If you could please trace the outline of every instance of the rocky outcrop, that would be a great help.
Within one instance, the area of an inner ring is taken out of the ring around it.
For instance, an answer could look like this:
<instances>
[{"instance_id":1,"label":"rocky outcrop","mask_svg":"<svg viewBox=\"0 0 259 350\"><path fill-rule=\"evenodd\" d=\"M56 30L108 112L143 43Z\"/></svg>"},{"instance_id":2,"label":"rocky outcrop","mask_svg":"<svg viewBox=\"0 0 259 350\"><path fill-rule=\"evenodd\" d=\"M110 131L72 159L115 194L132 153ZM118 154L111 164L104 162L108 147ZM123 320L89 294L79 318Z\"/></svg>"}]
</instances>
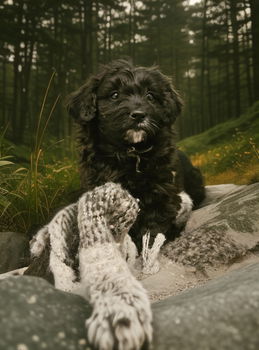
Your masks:
<instances>
[{"instance_id":1,"label":"rocky outcrop","mask_svg":"<svg viewBox=\"0 0 259 350\"><path fill-rule=\"evenodd\" d=\"M178 239L168 244L163 251L165 255L173 261L187 265L203 268L209 265L213 266L221 264L228 264L256 250L259 244L259 183L247 186L223 185L207 187L207 198L200 209L194 211L188 221L184 231Z\"/></svg>"},{"instance_id":2,"label":"rocky outcrop","mask_svg":"<svg viewBox=\"0 0 259 350\"><path fill-rule=\"evenodd\" d=\"M202 287L191 289L178 295L153 304L153 310L155 319L154 336L154 349L159 350L177 349L186 350L191 350L195 349L204 350L240 350L259 349L259 264L254 264L233 272L209 282Z\"/></svg>"},{"instance_id":3,"label":"rocky outcrop","mask_svg":"<svg viewBox=\"0 0 259 350\"><path fill-rule=\"evenodd\" d=\"M259 264L253 264L214 280L201 287L191 289L176 296L171 297L152 305L154 317L154 350L162 350L177 349L185 350L202 349L238 350L259 349ZM68 350L89 350L84 324L86 319L90 316L91 310L86 301L81 297L56 290L47 282L40 278L23 276L9 278L0 282L0 317L2 325L0 329L0 350L38 350L43 349Z\"/></svg>"},{"instance_id":4,"label":"rocky outcrop","mask_svg":"<svg viewBox=\"0 0 259 350\"><path fill-rule=\"evenodd\" d=\"M16 269L28 265L29 249L29 239L24 235L20 233L12 232L0 232L0 273L2 273Z\"/></svg>"},{"instance_id":5,"label":"rocky outcrop","mask_svg":"<svg viewBox=\"0 0 259 350\"><path fill-rule=\"evenodd\" d=\"M4 280L0 281L0 318L1 322L0 333L0 350L36 350L40 349L57 350L86 350L87 342L85 338L86 334L84 326L85 319L90 316L91 309L82 297L59 291L43 279L34 277L23 276L21 277L11 277Z\"/></svg>"}]
</instances>

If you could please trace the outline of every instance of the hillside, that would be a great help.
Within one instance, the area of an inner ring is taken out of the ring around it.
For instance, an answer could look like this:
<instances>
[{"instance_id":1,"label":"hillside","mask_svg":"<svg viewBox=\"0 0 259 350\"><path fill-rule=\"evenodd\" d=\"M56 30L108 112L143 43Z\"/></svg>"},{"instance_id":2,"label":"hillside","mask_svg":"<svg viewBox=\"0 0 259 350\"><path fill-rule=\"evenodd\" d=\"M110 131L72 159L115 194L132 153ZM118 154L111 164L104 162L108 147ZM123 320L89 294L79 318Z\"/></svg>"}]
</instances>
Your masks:
<instances>
[{"instance_id":1,"label":"hillside","mask_svg":"<svg viewBox=\"0 0 259 350\"><path fill-rule=\"evenodd\" d=\"M179 147L190 156L194 164L202 170L205 178L206 184L233 183L238 184L245 184L259 181L259 100L240 117L218 125L200 134L185 139L179 142Z\"/></svg>"}]
</instances>

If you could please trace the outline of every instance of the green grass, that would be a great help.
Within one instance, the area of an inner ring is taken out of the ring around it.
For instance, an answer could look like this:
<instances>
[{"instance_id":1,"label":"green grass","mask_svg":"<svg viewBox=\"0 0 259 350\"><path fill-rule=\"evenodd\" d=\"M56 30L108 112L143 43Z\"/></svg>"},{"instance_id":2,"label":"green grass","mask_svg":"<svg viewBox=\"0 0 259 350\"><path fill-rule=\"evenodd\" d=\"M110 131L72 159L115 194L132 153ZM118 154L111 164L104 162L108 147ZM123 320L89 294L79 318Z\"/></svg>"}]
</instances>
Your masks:
<instances>
[{"instance_id":1,"label":"green grass","mask_svg":"<svg viewBox=\"0 0 259 350\"><path fill-rule=\"evenodd\" d=\"M205 132L183 140L179 144L180 148L189 154L194 164L200 168L204 175L207 184L232 183L241 184L245 184L259 181L259 152L258 148L259 142L259 100L244 114L240 118L220 124L210 129Z\"/></svg>"},{"instance_id":2,"label":"green grass","mask_svg":"<svg viewBox=\"0 0 259 350\"><path fill-rule=\"evenodd\" d=\"M45 164L44 159L44 154L42 151L37 160L37 169L35 169L35 160L32 154L31 163L28 167L19 167L19 165L11 162L8 165L4 158L0 159L1 174L0 177L0 207L1 211L0 220L0 230L13 230L21 232L29 232L33 227L37 227L45 224L56 209L70 203L71 192L79 188L79 176L77 172L77 162L66 158L62 159L50 164Z\"/></svg>"},{"instance_id":3,"label":"green grass","mask_svg":"<svg viewBox=\"0 0 259 350\"><path fill-rule=\"evenodd\" d=\"M38 119L35 142L31 150L24 146L16 146L5 140L5 129L0 136L0 231L7 230L12 230L29 234L30 231L47 223L50 217L57 208L61 207L71 202L71 192L79 188L79 176L77 172L77 161L72 150L67 149L67 157L60 157L65 146L60 142L50 142L48 139L48 145L44 146L44 137L51 117L59 99L58 95L49 111L45 111L46 102L48 95L55 73L53 73L43 99L42 106Z\"/></svg>"}]
</instances>

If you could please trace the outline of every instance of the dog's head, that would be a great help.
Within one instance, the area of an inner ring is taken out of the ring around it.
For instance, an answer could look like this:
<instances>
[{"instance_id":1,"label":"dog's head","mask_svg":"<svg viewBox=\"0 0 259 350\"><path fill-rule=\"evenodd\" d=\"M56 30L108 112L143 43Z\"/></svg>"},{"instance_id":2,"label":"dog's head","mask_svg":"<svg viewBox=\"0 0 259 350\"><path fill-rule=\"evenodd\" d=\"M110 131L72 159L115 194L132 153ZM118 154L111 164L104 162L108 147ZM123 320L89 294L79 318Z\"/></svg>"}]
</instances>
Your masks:
<instances>
[{"instance_id":1,"label":"dog's head","mask_svg":"<svg viewBox=\"0 0 259 350\"><path fill-rule=\"evenodd\" d=\"M107 143L118 144L135 145L146 143L151 143L158 133L165 127L170 127L174 122L182 107L182 101L178 94L174 89L168 77L164 75L155 67L148 68L140 67L135 67L127 61L121 60L117 60L105 66L101 72L95 76L92 76L85 85L71 95L68 102L68 111L76 120L79 124L85 124L93 120L96 121L96 127Z\"/></svg>"}]
</instances>

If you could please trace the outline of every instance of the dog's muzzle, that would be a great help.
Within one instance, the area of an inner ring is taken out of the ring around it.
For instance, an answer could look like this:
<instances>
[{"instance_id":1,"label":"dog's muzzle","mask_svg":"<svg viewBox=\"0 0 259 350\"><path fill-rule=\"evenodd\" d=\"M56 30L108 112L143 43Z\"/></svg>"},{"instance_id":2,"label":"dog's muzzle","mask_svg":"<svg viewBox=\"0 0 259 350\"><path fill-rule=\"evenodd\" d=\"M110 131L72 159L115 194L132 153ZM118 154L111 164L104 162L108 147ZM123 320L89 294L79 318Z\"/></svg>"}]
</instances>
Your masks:
<instances>
[{"instance_id":1,"label":"dog's muzzle","mask_svg":"<svg viewBox=\"0 0 259 350\"><path fill-rule=\"evenodd\" d=\"M129 143L132 144L140 143L145 141L147 137L147 134L145 130L144 130L147 123L146 117L146 113L144 111L140 110L133 110L129 115L130 119L134 122L134 126L126 132L125 140Z\"/></svg>"},{"instance_id":2,"label":"dog's muzzle","mask_svg":"<svg viewBox=\"0 0 259 350\"><path fill-rule=\"evenodd\" d=\"M133 144L134 144L145 141L147 136L146 132L143 130L139 130L129 129L126 133L125 139L128 143Z\"/></svg>"}]
</instances>

